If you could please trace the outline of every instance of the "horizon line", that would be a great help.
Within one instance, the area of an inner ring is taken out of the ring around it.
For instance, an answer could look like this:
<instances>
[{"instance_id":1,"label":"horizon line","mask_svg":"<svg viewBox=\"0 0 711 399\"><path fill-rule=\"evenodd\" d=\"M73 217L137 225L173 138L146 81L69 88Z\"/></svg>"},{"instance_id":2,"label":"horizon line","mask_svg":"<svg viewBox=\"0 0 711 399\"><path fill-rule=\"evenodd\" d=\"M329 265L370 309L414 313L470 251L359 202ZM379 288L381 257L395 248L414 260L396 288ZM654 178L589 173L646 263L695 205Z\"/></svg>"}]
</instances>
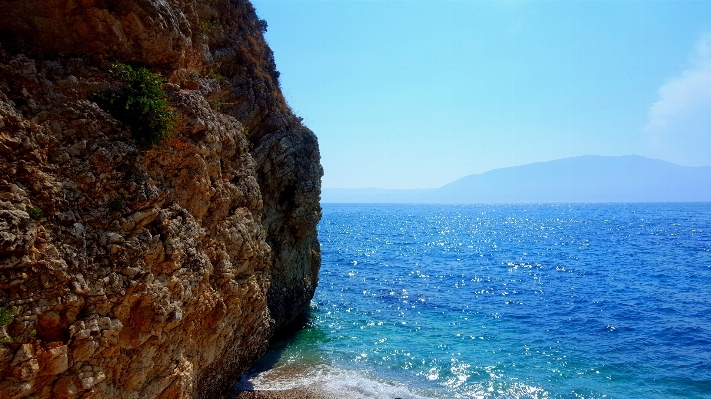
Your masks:
<instances>
[{"instance_id":1,"label":"horizon line","mask_svg":"<svg viewBox=\"0 0 711 399\"><path fill-rule=\"evenodd\" d=\"M514 168L525 166L559 161L578 158L591 157L611 158L634 157L638 157L650 160L663 162L680 167L691 168L698 168L711 167L711 165L692 166L682 165L662 159L653 158L637 154L613 155L606 155L587 154L582 155L553 159L546 161L539 161L522 164L490 169L483 172L467 174L438 187L424 188L395 188L369 187L322 187L322 190L403 190L420 190L424 191L431 190L437 190L447 185L455 182L461 179L471 176L482 175L493 171L505 169Z\"/></svg>"}]
</instances>

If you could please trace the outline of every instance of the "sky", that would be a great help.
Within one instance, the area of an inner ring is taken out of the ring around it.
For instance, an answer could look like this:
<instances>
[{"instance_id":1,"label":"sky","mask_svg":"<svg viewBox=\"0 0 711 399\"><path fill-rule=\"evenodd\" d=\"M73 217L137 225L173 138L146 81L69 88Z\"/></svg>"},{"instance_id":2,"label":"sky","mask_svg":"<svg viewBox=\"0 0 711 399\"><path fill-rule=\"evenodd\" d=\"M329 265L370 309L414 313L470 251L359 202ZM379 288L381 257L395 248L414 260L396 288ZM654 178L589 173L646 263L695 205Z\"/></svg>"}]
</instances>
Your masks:
<instances>
[{"instance_id":1,"label":"sky","mask_svg":"<svg viewBox=\"0 0 711 399\"><path fill-rule=\"evenodd\" d=\"M274 52L283 92L294 111L318 137L324 171L323 188L436 188L465 176L493 169L583 155L642 155L688 166L711 165L711 1L516 1L252 0L259 16L268 21L267 41Z\"/></svg>"}]
</instances>

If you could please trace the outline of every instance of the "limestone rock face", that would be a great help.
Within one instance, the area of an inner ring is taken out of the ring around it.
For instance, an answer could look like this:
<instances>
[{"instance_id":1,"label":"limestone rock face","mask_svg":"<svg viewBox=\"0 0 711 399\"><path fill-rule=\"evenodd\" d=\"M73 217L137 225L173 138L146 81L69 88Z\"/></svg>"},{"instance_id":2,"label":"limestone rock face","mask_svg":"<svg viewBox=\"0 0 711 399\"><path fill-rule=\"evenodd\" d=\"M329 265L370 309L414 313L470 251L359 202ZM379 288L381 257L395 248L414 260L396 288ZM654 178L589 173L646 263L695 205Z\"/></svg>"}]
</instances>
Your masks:
<instances>
[{"instance_id":1,"label":"limestone rock face","mask_svg":"<svg viewBox=\"0 0 711 399\"><path fill-rule=\"evenodd\" d=\"M273 57L263 38L255 11L246 0L175 1L171 0L0 0L0 35L5 38L0 53L0 351L0 398L173 398L214 397L262 355L275 328L285 325L308 305L317 283L320 254L315 228L320 218L320 169L317 139L290 110L280 92ZM150 148L137 147L128 127L97 106L97 95L119 85L106 71L112 62L138 62L170 78L163 88L180 121L172 137Z\"/></svg>"},{"instance_id":2,"label":"limestone rock face","mask_svg":"<svg viewBox=\"0 0 711 399\"><path fill-rule=\"evenodd\" d=\"M209 55L200 34L194 34L188 19L191 15L188 11L192 3L163 0L124 1L118 0L48 0L26 1L0 1L0 23L4 32L15 39L52 54L69 55L100 55L118 57L124 61L168 67L174 67L189 62L191 57L203 58Z\"/></svg>"},{"instance_id":3,"label":"limestone rock face","mask_svg":"<svg viewBox=\"0 0 711 399\"><path fill-rule=\"evenodd\" d=\"M46 111L25 115L5 93L0 99L1 150L0 169L7 171L0 182L1 255L0 300L4 309L12 309L15 320L6 327L2 352L14 352L9 364L2 363L1 397L35 394L45 397L188 397L220 388L224 378L233 378L263 352L271 330L266 295L269 285L270 251L261 222L262 201L253 162L241 124L230 116L214 112L198 91L180 90L170 93L171 102L183 118L184 128L161 147L138 150L121 124L86 98L95 88L110 85L108 77L92 67L48 62L38 65L22 56L14 56L0 64L10 80L0 83L0 90L15 95L10 85L24 88L26 102ZM11 65L19 63L32 64L37 72L21 77ZM75 81L68 78L72 72L85 78Z\"/></svg>"},{"instance_id":4,"label":"limestone rock face","mask_svg":"<svg viewBox=\"0 0 711 399\"><path fill-rule=\"evenodd\" d=\"M291 322L308 306L316 288L321 260L319 244L316 233L316 226L321 217L319 202L320 190L320 178L323 173L319 164L312 162L318 155L315 135L307 129L272 133L264 136L254 152L260 184L264 195L264 203L263 222L272 251L271 287L268 293L269 307L277 328L285 327Z\"/></svg>"}]
</instances>

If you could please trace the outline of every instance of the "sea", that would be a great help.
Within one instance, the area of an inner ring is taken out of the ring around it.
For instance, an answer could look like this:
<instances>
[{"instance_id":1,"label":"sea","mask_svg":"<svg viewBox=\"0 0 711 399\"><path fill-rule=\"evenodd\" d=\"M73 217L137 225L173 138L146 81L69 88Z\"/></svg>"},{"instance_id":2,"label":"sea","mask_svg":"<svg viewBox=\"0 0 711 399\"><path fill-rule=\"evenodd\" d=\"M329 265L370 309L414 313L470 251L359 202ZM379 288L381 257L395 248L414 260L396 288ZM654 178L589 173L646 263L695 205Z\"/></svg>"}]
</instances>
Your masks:
<instances>
[{"instance_id":1,"label":"sea","mask_svg":"<svg viewBox=\"0 0 711 399\"><path fill-rule=\"evenodd\" d=\"M569 204L470 205L323 204L323 217L318 227L322 253L320 280L305 327L289 340L274 343L265 357L235 385L240 388L274 390L311 386L338 398L649 398L711 398L711 203L573 203Z\"/></svg>"}]
</instances>

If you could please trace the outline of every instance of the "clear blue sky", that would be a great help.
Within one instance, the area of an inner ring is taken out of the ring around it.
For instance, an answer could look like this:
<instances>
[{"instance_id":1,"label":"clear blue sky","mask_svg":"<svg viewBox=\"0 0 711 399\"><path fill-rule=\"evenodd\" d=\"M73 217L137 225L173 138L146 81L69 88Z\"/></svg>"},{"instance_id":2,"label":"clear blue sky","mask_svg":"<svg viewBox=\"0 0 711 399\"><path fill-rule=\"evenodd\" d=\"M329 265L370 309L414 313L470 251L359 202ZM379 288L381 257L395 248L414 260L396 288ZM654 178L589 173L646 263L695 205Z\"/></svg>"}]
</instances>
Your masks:
<instances>
[{"instance_id":1,"label":"clear blue sky","mask_svg":"<svg viewBox=\"0 0 711 399\"><path fill-rule=\"evenodd\" d=\"M377 1L252 0L259 16L268 21L267 39L274 52L283 90L292 108L318 136L324 169L323 188L435 188L467 175L497 168L588 154L607 155L638 154L691 166L711 164L711 1Z\"/></svg>"}]
</instances>

